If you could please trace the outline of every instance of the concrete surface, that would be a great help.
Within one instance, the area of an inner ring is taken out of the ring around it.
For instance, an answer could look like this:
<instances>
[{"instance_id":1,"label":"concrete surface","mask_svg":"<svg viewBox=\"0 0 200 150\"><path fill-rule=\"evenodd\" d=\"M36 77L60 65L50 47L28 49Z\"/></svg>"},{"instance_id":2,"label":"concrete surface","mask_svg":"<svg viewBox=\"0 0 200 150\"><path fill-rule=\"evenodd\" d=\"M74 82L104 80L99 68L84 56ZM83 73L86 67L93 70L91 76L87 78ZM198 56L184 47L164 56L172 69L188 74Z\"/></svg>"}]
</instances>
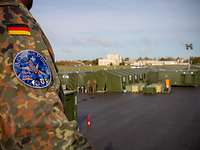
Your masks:
<instances>
[{"instance_id":1,"label":"concrete surface","mask_svg":"<svg viewBox=\"0 0 200 150\"><path fill-rule=\"evenodd\" d=\"M116 93L110 94L88 95L78 95L79 101L78 105L79 109L79 126L81 131L88 139L93 146L95 150L200 150L200 88L182 88L173 88L172 94L168 95L148 95L150 96ZM88 113L90 113L92 126L88 129L86 126L86 117Z\"/></svg>"}]
</instances>

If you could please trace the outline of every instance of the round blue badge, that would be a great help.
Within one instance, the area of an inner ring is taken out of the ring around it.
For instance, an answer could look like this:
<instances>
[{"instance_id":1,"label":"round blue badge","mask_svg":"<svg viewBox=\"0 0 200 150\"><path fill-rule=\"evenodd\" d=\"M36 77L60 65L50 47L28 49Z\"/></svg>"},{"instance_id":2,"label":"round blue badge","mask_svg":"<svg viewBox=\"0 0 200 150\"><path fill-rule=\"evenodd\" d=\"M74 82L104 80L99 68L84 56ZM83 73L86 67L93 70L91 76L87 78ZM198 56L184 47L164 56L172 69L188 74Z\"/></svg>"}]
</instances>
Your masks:
<instances>
[{"instance_id":1,"label":"round blue badge","mask_svg":"<svg viewBox=\"0 0 200 150\"><path fill-rule=\"evenodd\" d=\"M19 80L20 80L26 85L35 88L46 88L50 83L52 78L51 71L48 65L45 60L45 59L41 54L36 51L32 50L26 50L22 51L15 56L13 63L13 69L15 73Z\"/></svg>"}]
</instances>

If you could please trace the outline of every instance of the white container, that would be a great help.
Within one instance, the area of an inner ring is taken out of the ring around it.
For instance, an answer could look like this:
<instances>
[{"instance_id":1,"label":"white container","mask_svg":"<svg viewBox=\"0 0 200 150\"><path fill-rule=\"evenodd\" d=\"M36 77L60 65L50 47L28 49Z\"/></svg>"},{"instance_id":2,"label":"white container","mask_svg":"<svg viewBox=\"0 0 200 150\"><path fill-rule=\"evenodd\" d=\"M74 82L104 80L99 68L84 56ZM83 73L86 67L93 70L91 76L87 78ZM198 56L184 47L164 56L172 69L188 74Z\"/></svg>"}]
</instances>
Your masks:
<instances>
[{"instance_id":1,"label":"white container","mask_svg":"<svg viewBox=\"0 0 200 150\"><path fill-rule=\"evenodd\" d=\"M162 93L163 85L160 83L155 83L150 85L156 89L156 93Z\"/></svg>"},{"instance_id":2,"label":"white container","mask_svg":"<svg viewBox=\"0 0 200 150\"><path fill-rule=\"evenodd\" d=\"M138 84L134 84L136 85L132 85L132 92L135 93L139 93L139 89L140 89Z\"/></svg>"}]
</instances>

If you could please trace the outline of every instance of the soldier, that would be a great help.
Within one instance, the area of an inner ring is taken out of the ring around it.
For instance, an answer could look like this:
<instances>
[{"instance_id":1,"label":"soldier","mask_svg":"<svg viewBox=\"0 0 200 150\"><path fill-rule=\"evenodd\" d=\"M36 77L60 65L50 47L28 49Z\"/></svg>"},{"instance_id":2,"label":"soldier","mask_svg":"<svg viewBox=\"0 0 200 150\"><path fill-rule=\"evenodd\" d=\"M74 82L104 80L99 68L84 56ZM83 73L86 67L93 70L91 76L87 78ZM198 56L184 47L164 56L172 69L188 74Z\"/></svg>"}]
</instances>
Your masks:
<instances>
[{"instance_id":1,"label":"soldier","mask_svg":"<svg viewBox=\"0 0 200 150\"><path fill-rule=\"evenodd\" d=\"M76 126L73 122L69 122L63 112L62 104L60 100L63 96L54 60L54 55L51 47L47 39L38 24L32 16L29 11L32 5L32 0L1 0L0 3L0 150L76 150L87 150L91 149L85 138L80 135L76 130Z\"/></svg>"}]
</instances>

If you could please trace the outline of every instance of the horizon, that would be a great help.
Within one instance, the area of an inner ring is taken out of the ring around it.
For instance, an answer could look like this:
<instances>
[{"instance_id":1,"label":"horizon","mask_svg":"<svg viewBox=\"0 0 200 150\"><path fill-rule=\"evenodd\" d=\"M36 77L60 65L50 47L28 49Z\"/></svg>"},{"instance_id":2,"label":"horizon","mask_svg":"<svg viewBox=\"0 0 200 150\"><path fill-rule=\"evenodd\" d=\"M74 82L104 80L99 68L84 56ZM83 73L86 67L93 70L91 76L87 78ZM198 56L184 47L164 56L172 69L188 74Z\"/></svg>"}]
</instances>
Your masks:
<instances>
[{"instance_id":1,"label":"horizon","mask_svg":"<svg viewBox=\"0 0 200 150\"><path fill-rule=\"evenodd\" d=\"M187 60L190 58L176 57L164 57L160 56L162 57L139 57L135 58L131 57L122 57L123 60L127 58L130 60L138 60L139 59L146 60L150 59L148 60L155 60L164 59L162 58L167 59L182 59ZM77 59L72 60L68 59L69 60L61 60L63 59L59 60L56 60L56 62L65 61L92 61L104 58L107 58L105 57L97 57L99 58L89 59L79 59L75 60ZM196 57L200 58L200 55L199 57L197 56L193 56Z\"/></svg>"},{"instance_id":2,"label":"horizon","mask_svg":"<svg viewBox=\"0 0 200 150\"><path fill-rule=\"evenodd\" d=\"M200 44L199 40L200 34L200 1L196 0L186 1L188 0L156 0L152 1L144 0L112 0L108 1L104 0L85 0L84 2L80 0L71 0L67 1L61 0L58 2L51 0L42 0L44 1L35 0L31 11L33 15L38 21L48 38L54 50L56 60L71 60L94 59L100 57L104 57L109 53L118 53L124 57L182 57L187 58L189 54L185 49L185 44L189 43L193 43L194 50L190 54L192 56L200 56Z\"/></svg>"}]
</instances>

